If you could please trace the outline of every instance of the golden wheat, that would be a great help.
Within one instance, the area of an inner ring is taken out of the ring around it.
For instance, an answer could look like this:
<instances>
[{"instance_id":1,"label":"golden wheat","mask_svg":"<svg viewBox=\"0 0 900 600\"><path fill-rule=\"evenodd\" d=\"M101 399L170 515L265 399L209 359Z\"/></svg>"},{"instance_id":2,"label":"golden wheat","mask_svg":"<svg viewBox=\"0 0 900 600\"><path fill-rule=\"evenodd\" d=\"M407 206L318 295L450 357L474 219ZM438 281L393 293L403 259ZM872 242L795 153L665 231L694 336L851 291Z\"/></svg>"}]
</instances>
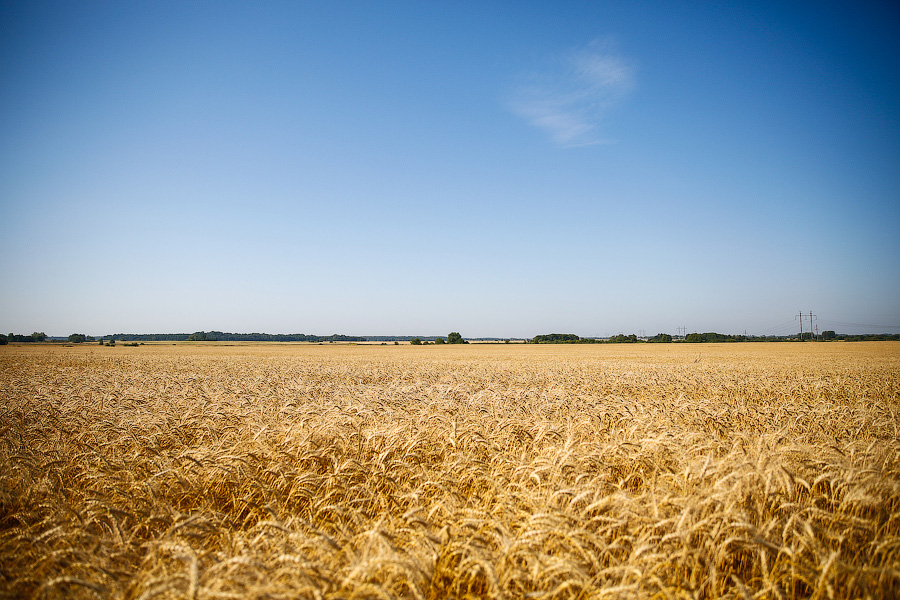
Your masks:
<instances>
[{"instance_id":1,"label":"golden wheat","mask_svg":"<svg viewBox=\"0 0 900 600\"><path fill-rule=\"evenodd\" d=\"M11 345L0 349L0 596L7 598L414 598L896 598L900 587L900 344L878 343L590 346L480 346L452 347L259 345L157 346L126 348Z\"/></svg>"}]
</instances>

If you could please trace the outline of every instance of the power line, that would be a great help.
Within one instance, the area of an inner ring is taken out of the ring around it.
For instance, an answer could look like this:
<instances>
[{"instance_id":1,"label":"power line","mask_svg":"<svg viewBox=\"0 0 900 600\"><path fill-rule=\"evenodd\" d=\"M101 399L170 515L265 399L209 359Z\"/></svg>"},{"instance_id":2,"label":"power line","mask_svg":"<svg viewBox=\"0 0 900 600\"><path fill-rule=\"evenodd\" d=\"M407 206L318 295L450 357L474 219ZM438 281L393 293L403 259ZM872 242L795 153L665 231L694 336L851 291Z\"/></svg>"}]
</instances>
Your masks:
<instances>
[{"instance_id":1,"label":"power line","mask_svg":"<svg viewBox=\"0 0 900 600\"><path fill-rule=\"evenodd\" d=\"M796 316L793 320L777 324L764 329L760 333L760 335L771 335L784 333L788 333L794 331L796 320Z\"/></svg>"},{"instance_id":2,"label":"power line","mask_svg":"<svg viewBox=\"0 0 900 600\"><path fill-rule=\"evenodd\" d=\"M764 333L773 333L792 332L796 330L796 324L794 320L790 322L786 322L770 328L764 331Z\"/></svg>"}]
</instances>

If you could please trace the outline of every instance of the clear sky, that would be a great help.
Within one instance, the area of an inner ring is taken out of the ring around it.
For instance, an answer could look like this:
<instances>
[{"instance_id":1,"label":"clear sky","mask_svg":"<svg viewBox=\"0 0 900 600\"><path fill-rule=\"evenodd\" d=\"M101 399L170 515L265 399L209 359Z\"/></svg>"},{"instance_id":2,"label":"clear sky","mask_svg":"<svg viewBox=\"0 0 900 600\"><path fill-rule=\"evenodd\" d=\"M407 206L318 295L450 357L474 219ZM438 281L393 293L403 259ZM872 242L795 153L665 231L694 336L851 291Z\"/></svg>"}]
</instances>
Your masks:
<instances>
[{"instance_id":1,"label":"clear sky","mask_svg":"<svg viewBox=\"0 0 900 600\"><path fill-rule=\"evenodd\" d=\"M900 332L900 17L896 2L263 2L5 2L0 5L0 331L49 335L221 331L366 335L404 334L521 337L552 332L598 335L690 331L767 334L796 332L798 311L815 312L820 330Z\"/></svg>"}]
</instances>

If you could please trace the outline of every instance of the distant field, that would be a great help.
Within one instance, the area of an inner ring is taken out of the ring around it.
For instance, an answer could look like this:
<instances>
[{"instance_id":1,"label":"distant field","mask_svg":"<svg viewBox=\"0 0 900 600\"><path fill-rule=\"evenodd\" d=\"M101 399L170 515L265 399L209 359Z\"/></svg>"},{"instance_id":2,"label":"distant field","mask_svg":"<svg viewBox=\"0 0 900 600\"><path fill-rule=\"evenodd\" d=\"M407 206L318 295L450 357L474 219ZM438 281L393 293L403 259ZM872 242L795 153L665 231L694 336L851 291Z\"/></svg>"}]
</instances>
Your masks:
<instances>
[{"instance_id":1,"label":"distant field","mask_svg":"<svg viewBox=\"0 0 900 600\"><path fill-rule=\"evenodd\" d=\"M856 343L542 346L514 344L452 346L275 344L102 346L8 345L0 350L0 598L412 598L900 598L900 342Z\"/></svg>"}]
</instances>

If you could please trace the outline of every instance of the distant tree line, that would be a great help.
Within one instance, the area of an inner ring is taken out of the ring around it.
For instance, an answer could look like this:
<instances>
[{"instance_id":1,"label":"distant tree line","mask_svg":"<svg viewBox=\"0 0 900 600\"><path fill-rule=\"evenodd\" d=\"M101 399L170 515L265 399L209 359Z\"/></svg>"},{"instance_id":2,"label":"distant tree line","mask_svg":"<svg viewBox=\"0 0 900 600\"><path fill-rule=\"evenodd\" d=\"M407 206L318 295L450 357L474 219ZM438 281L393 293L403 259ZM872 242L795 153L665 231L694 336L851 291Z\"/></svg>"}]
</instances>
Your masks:
<instances>
[{"instance_id":1,"label":"distant tree line","mask_svg":"<svg viewBox=\"0 0 900 600\"><path fill-rule=\"evenodd\" d=\"M0 334L0 346L11 342L42 342L46 341L48 336L43 332L35 332L30 335L25 335L10 333L7 335Z\"/></svg>"},{"instance_id":2,"label":"distant tree line","mask_svg":"<svg viewBox=\"0 0 900 600\"><path fill-rule=\"evenodd\" d=\"M628 336L621 334L606 339L592 338L583 338L573 334L566 334L553 333L538 335L531 339L529 343L542 344L586 344L609 343L633 343L639 341L636 335L633 334Z\"/></svg>"},{"instance_id":3,"label":"distant tree line","mask_svg":"<svg viewBox=\"0 0 900 600\"><path fill-rule=\"evenodd\" d=\"M783 342L814 339L811 334L787 336L762 336L723 334L714 332L698 333L694 332L685 336L683 340L674 339L670 334L660 333L650 338L642 339L634 334L629 335L619 334L606 339L588 338L581 338L574 334L542 334L531 339L529 343L544 344L622 343L720 343L743 342ZM815 339L819 341L900 341L900 334L867 334L859 335L837 334L833 331L825 331Z\"/></svg>"},{"instance_id":4,"label":"distant tree line","mask_svg":"<svg viewBox=\"0 0 900 600\"><path fill-rule=\"evenodd\" d=\"M465 344L469 343L457 332L451 332L445 339L441 337L385 336L351 336L336 334L325 336L302 334L229 333L217 331L199 331L194 333L156 334L112 334L99 339L102 345L104 339L126 341L258 341L281 342L314 342L410 341L412 345L427 344ZM606 339L582 338L574 334L541 334L525 342L529 343L550 344L641 343L717 343L740 342L784 342L814 339L810 332L786 336L761 336L722 334L713 332L687 334L683 340L675 339L670 334L660 333L650 338L642 339L633 334L629 335L619 334ZM816 337L816 341L900 341L900 334L839 334L831 330L826 330ZM0 334L0 346L13 342L24 343L45 342L49 337L43 332L34 332L30 335L10 333L6 335ZM83 334L75 333L68 336L67 341L73 343L93 342L96 338ZM63 338L52 338L59 341Z\"/></svg>"},{"instance_id":5,"label":"distant tree line","mask_svg":"<svg viewBox=\"0 0 900 600\"><path fill-rule=\"evenodd\" d=\"M827 330L816 336L808 332L785 336L770 336L736 335L721 334L713 332L688 334L684 341L689 343L732 342L777 342L808 341L900 341L900 334L862 334L858 335L846 334L838 334L834 331Z\"/></svg>"},{"instance_id":6,"label":"distant tree line","mask_svg":"<svg viewBox=\"0 0 900 600\"><path fill-rule=\"evenodd\" d=\"M840 334L835 334L829 339L844 341L900 341L900 334L864 334L860 335Z\"/></svg>"},{"instance_id":7,"label":"distant tree line","mask_svg":"<svg viewBox=\"0 0 900 600\"><path fill-rule=\"evenodd\" d=\"M607 343L636 343L640 341L636 334L625 335L623 334L619 334L611 337L607 340Z\"/></svg>"},{"instance_id":8,"label":"distant tree line","mask_svg":"<svg viewBox=\"0 0 900 600\"><path fill-rule=\"evenodd\" d=\"M364 337L335 334L328 336L323 336L307 334L230 333L218 331L199 331L189 334L184 333L174 334L125 334L121 333L104 336L108 338L124 341L258 341L281 342L363 342L368 340Z\"/></svg>"},{"instance_id":9,"label":"distant tree line","mask_svg":"<svg viewBox=\"0 0 900 600\"><path fill-rule=\"evenodd\" d=\"M530 340L531 343L544 344L587 344L610 343L637 343L641 342L658 343L669 343L673 341L672 336L668 334L662 333L646 340L638 338L636 334L624 335L626 334L619 334L605 339L599 338L582 338L574 334L554 334L545 334L536 336Z\"/></svg>"},{"instance_id":10,"label":"distant tree line","mask_svg":"<svg viewBox=\"0 0 900 600\"><path fill-rule=\"evenodd\" d=\"M426 341L423 342L423 339L418 337L413 337L409 340L411 345L425 345L432 344L436 345L451 344L467 344L468 342L457 332L450 332L448 335L446 340L442 337L434 337L432 342Z\"/></svg>"},{"instance_id":11,"label":"distant tree line","mask_svg":"<svg viewBox=\"0 0 900 600\"><path fill-rule=\"evenodd\" d=\"M735 342L740 342L747 341L753 336L721 334L714 332L708 332L704 333L691 333L685 336L684 341L690 343L712 343Z\"/></svg>"},{"instance_id":12,"label":"distant tree line","mask_svg":"<svg viewBox=\"0 0 900 600\"><path fill-rule=\"evenodd\" d=\"M550 334L546 334L538 335L532 338L531 342L537 344L549 344L572 343L577 343L581 341L580 337L574 334L568 334L552 333Z\"/></svg>"}]
</instances>

